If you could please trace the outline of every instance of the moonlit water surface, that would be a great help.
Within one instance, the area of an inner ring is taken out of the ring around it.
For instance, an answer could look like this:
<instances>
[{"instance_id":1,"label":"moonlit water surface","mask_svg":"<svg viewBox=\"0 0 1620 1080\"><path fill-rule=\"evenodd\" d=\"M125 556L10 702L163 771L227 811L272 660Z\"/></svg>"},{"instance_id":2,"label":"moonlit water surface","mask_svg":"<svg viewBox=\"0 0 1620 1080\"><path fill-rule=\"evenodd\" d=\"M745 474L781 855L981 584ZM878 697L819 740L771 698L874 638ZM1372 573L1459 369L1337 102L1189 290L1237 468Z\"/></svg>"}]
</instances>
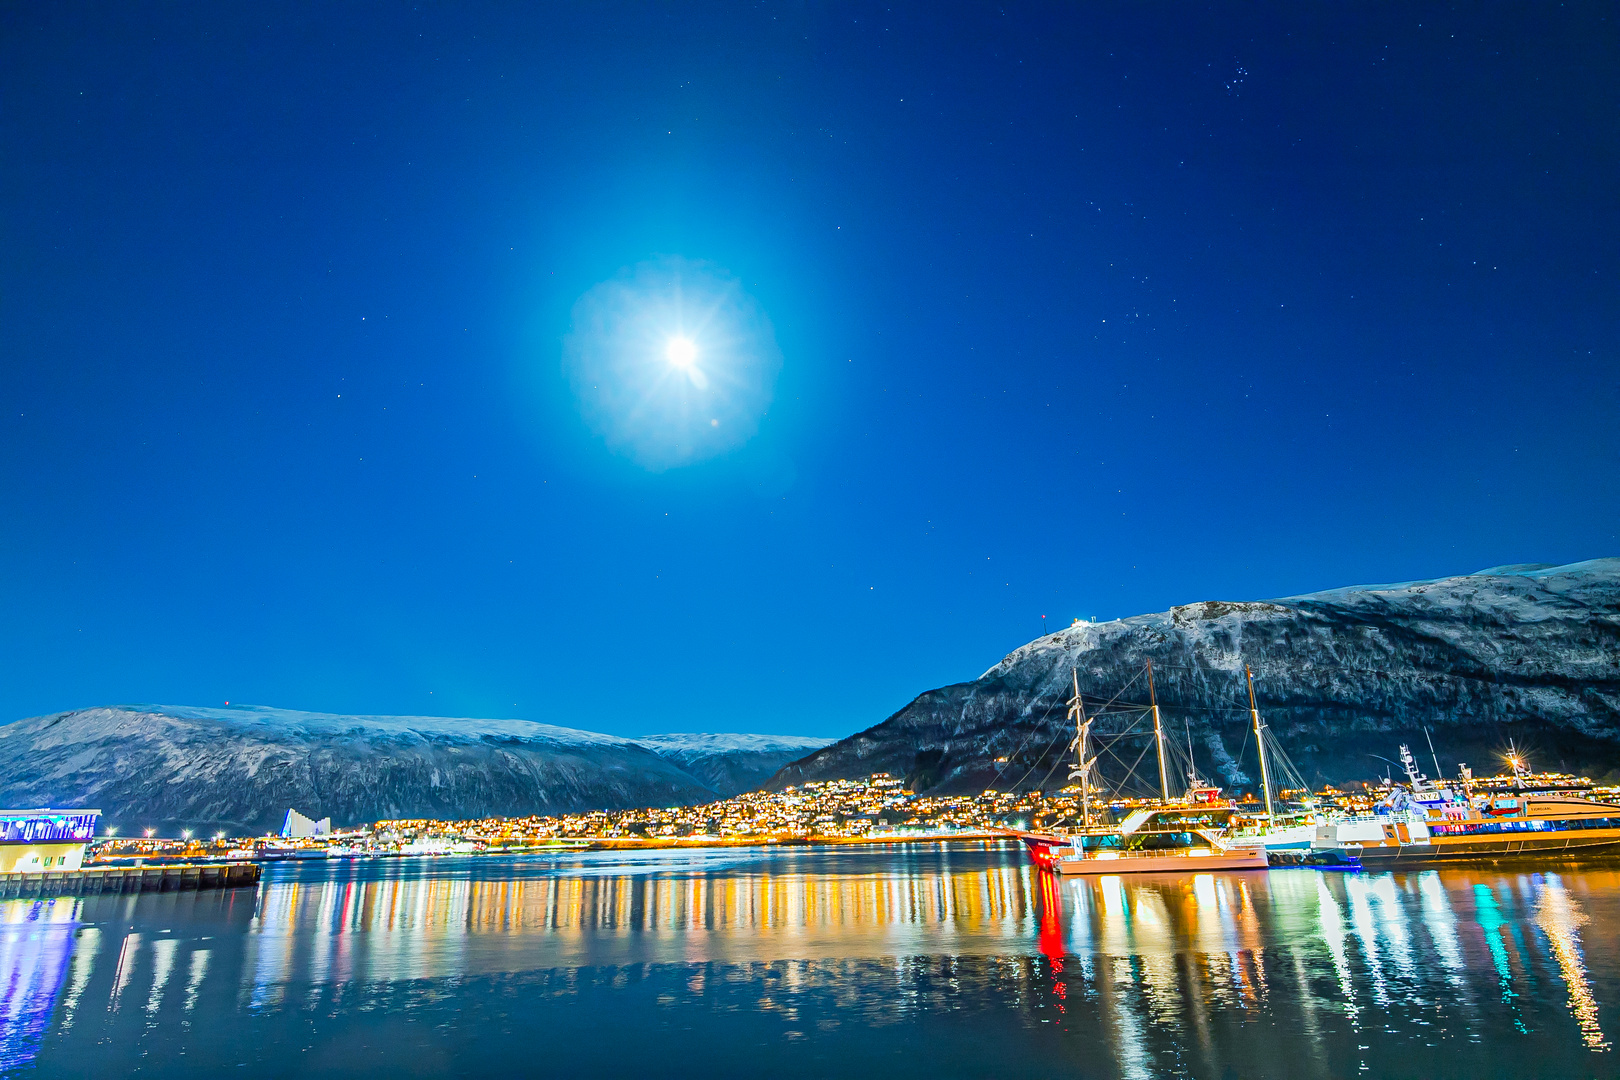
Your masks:
<instances>
[{"instance_id":1,"label":"moonlit water surface","mask_svg":"<svg viewBox=\"0 0 1620 1080\"><path fill-rule=\"evenodd\" d=\"M925 1076L1614 1076L1620 978L1620 873L1608 868L1532 873L1488 869L1350 876L1293 870L1186 878L1059 880L1033 873L1010 846L915 846L839 849L738 849L648 854L596 853L549 859L442 858L271 867L259 890L0 902L0 975L5 989L0 1068L37 1076L212 1075L244 1066L238 1075Z\"/></svg>"}]
</instances>

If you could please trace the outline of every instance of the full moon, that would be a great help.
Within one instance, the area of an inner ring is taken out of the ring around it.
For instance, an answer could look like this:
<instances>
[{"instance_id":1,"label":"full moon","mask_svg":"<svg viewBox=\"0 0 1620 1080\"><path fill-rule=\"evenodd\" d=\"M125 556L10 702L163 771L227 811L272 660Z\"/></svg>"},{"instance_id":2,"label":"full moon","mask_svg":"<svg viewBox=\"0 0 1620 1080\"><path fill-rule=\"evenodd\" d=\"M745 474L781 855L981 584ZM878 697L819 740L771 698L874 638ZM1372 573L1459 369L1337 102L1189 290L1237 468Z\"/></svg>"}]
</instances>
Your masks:
<instances>
[{"instance_id":1,"label":"full moon","mask_svg":"<svg viewBox=\"0 0 1620 1080\"><path fill-rule=\"evenodd\" d=\"M735 277L713 264L674 257L634 265L587 291L574 305L571 329L564 342L563 365L585 421L610 449L656 472L725 454L751 439L770 404L782 360L769 319Z\"/></svg>"},{"instance_id":2,"label":"full moon","mask_svg":"<svg viewBox=\"0 0 1620 1080\"><path fill-rule=\"evenodd\" d=\"M670 339L666 347L666 355L670 362L678 367L685 368L690 367L696 360L698 351L696 345L690 339L678 336Z\"/></svg>"}]
</instances>

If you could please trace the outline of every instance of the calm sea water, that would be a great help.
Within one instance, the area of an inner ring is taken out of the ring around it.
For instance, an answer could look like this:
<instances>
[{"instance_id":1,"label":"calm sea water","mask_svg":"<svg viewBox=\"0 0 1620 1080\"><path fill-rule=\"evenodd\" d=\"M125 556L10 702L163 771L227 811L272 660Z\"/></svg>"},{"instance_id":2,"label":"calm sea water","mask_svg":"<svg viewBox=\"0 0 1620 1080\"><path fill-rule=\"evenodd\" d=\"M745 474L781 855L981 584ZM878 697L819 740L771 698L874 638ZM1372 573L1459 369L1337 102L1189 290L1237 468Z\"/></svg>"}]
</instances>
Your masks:
<instances>
[{"instance_id":1,"label":"calm sea water","mask_svg":"<svg viewBox=\"0 0 1620 1080\"><path fill-rule=\"evenodd\" d=\"M1056 879L1033 872L1012 846L915 846L583 855L517 860L482 858L359 861L273 867L258 890L0 902L0 1072L37 1076L343 1075L814 1076L1576 1077L1620 1075L1612 1034L1620 1031L1620 871L1604 868L1527 872L1486 869L1347 875L1294 870L1181 878Z\"/></svg>"}]
</instances>

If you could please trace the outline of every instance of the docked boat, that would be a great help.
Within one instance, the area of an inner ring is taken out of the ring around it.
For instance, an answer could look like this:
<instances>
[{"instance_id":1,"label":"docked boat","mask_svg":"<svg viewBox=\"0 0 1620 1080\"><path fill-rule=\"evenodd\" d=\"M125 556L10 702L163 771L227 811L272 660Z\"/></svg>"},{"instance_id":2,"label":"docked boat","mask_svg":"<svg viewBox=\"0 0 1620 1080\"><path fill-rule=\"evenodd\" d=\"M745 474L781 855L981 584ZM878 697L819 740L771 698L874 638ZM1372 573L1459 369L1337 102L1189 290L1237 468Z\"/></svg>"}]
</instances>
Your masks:
<instances>
[{"instance_id":1,"label":"docked boat","mask_svg":"<svg viewBox=\"0 0 1620 1080\"><path fill-rule=\"evenodd\" d=\"M1231 805L1210 804L1154 805L1133 811L1115 828L1086 830L1072 835L1019 833L1037 865L1063 875L1091 875L1137 873L1184 874L1267 868L1269 864L1264 846L1227 844L1225 835L1237 810Z\"/></svg>"},{"instance_id":2,"label":"docked boat","mask_svg":"<svg viewBox=\"0 0 1620 1080\"><path fill-rule=\"evenodd\" d=\"M1036 865L1061 875L1113 875L1131 873L1188 874L1268 868L1265 846L1251 843L1233 844L1227 838L1239 808L1220 798L1220 789L1203 782L1190 770L1187 794L1179 800L1170 799L1163 733L1149 663L1148 674L1154 739L1158 755L1160 799L1133 809L1115 825L1095 822L1092 807L1093 773L1098 759L1091 752L1093 718L1087 719L1076 672L1069 716L1076 724L1076 762L1069 779L1079 781L1082 808L1080 828L1066 832L1005 831L1023 841Z\"/></svg>"},{"instance_id":3,"label":"docked boat","mask_svg":"<svg viewBox=\"0 0 1620 1080\"><path fill-rule=\"evenodd\" d=\"M1471 794L1468 790L1435 785L1419 771L1407 746L1401 746L1401 762L1409 781L1383 798L1372 813L1318 826L1312 851L1358 852L1363 866L1369 869L1409 868L1445 862L1529 858L1568 858L1620 854L1620 806L1562 793L1521 789L1506 795L1500 787L1486 794ZM1513 760L1516 771L1521 760L1516 753Z\"/></svg>"}]
</instances>

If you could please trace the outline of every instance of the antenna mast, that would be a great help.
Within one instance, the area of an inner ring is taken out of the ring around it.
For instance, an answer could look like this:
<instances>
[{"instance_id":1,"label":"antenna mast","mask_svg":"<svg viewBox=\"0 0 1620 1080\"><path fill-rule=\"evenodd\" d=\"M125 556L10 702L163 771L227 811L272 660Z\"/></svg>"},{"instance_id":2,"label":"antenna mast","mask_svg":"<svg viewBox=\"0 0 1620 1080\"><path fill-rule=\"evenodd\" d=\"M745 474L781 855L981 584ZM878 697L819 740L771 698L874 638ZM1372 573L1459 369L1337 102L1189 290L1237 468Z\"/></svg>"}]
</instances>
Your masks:
<instances>
[{"instance_id":1,"label":"antenna mast","mask_svg":"<svg viewBox=\"0 0 1620 1080\"><path fill-rule=\"evenodd\" d=\"M1146 663L1150 694L1150 700L1153 718L1162 801L1166 802L1170 800L1166 770L1163 732L1154 687L1152 663L1149 659Z\"/></svg>"},{"instance_id":2,"label":"antenna mast","mask_svg":"<svg viewBox=\"0 0 1620 1080\"><path fill-rule=\"evenodd\" d=\"M1512 770L1516 787L1521 788L1525 787L1524 778L1528 770L1523 758L1514 742L1510 740L1510 749L1508 760Z\"/></svg>"},{"instance_id":3,"label":"antenna mast","mask_svg":"<svg viewBox=\"0 0 1620 1080\"><path fill-rule=\"evenodd\" d=\"M1256 706L1253 684L1252 670L1246 665L1245 669L1248 682L1248 690L1251 706L1251 711L1257 742L1257 747L1262 786L1268 821L1273 817L1272 795L1268 771L1264 737L1265 727Z\"/></svg>"}]
</instances>

